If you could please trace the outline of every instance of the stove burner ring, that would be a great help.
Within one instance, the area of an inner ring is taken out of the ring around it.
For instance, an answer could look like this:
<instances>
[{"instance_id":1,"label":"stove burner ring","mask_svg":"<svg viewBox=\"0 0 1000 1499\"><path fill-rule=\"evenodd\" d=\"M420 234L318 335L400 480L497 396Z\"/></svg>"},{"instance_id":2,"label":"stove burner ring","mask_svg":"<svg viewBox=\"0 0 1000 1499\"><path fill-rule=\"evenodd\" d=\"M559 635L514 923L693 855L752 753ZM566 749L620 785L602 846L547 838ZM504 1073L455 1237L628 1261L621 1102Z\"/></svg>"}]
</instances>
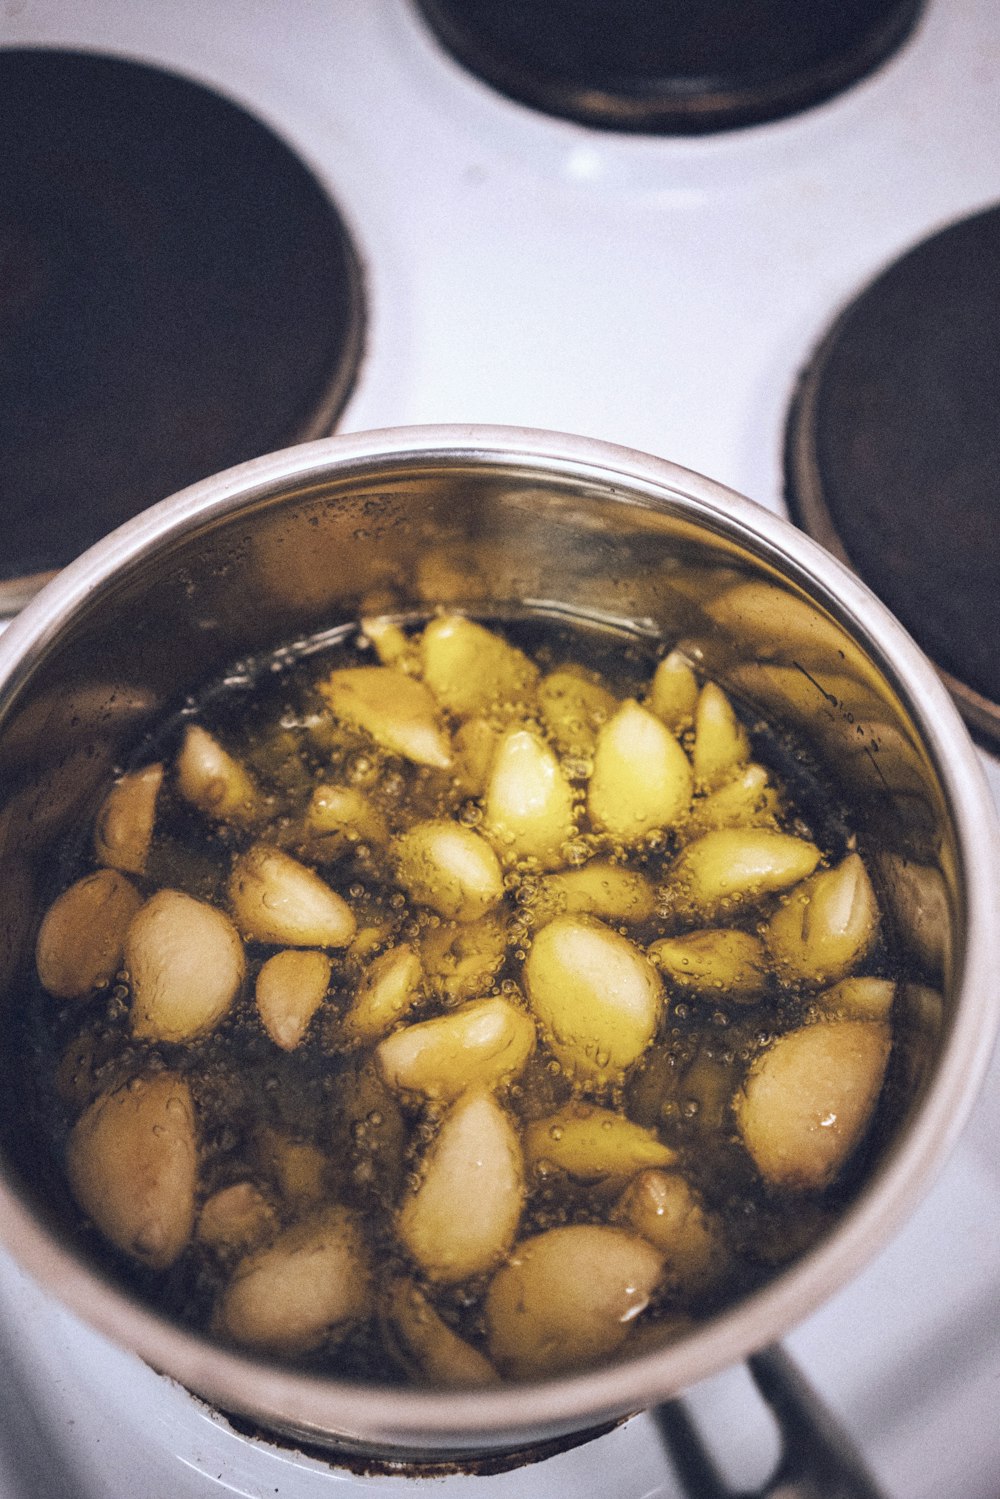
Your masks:
<instances>
[{"instance_id":1,"label":"stove burner ring","mask_svg":"<svg viewBox=\"0 0 1000 1499\"><path fill-rule=\"evenodd\" d=\"M339 1470L346 1470L360 1477L391 1477L434 1478L494 1476L539 1463L604 1436L632 1418L626 1417L526 1447L480 1453L473 1452L447 1457L418 1456L382 1457L344 1447L321 1446L262 1427L247 1418L206 1406L212 1416L223 1419L237 1434L247 1440L276 1446L292 1456L305 1456Z\"/></svg>"},{"instance_id":2,"label":"stove burner ring","mask_svg":"<svg viewBox=\"0 0 1000 1499\"><path fill-rule=\"evenodd\" d=\"M731 129L786 117L834 96L880 66L910 36L924 0L729 0L693 0L671 5L659 0L476 0L414 0L439 42L462 64L489 85L524 105L592 127L631 132L694 134Z\"/></svg>"},{"instance_id":3,"label":"stove burner ring","mask_svg":"<svg viewBox=\"0 0 1000 1499\"><path fill-rule=\"evenodd\" d=\"M1000 206L956 222L915 247L880 274L835 320L801 378L786 428L785 459L786 498L795 521L857 572L885 602L936 664L970 727L993 745L1000 744L1000 496L1000 425Z\"/></svg>"},{"instance_id":4,"label":"stove burner ring","mask_svg":"<svg viewBox=\"0 0 1000 1499\"><path fill-rule=\"evenodd\" d=\"M346 229L324 189L296 154L260 120L199 83L123 58L46 49L0 50L0 513L4 543L0 566L0 612L14 613L46 579L103 535L156 500L253 456L330 432L351 390L360 363L363 339L362 269Z\"/></svg>"}]
</instances>

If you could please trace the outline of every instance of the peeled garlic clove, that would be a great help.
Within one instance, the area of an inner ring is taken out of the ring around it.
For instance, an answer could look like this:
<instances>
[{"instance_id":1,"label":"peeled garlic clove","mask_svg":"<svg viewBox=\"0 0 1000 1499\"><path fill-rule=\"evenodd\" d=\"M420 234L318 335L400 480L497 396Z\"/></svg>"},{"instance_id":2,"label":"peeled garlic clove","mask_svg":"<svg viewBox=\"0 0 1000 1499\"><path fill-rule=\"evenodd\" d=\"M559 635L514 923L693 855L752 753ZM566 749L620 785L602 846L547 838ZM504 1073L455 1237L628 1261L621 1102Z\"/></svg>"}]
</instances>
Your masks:
<instances>
[{"instance_id":1,"label":"peeled garlic clove","mask_svg":"<svg viewBox=\"0 0 1000 1499\"><path fill-rule=\"evenodd\" d=\"M839 1018L885 1021L889 1019L896 992L895 981L873 977L850 977L840 981L816 996L814 1003L825 1012Z\"/></svg>"},{"instance_id":2,"label":"peeled garlic clove","mask_svg":"<svg viewBox=\"0 0 1000 1499\"><path fill-rule=\"evenodd\" d=\"M809 841L768 829L734 828L709 831L685 847L671 865L668 876L678 910L695 916L710 917L727 908L738 908L764 895L788 889L812 873L821 857L819 849Z\"/></svg>"},{"instance_id":3,"label":"peeled garlic clove","mask_svg":"<svg viewBox=\"0 0 1000 1499\"><path fill-rule=\"evenodd\" d=\"M264 1171L277 1184L284 1200L298 1208L317 1204L328 1195L331 1162L318 1145L309 1140L302 1140L276 1130L264 1129L257 1135L256 1144L259 1161Z\"/></svg>"},{"instance_id":4,"label":"peeled garlic clove","mask_svg":"<svg viewBox=\"0 0 1000 1499\"><path fill-rule=\"evenodd\" d=\"M420 647L424 679L437 701L449 711L459 716L476 714L496 705L510 705L531 700L539 673L537 666L525 655L494 632L463 616L448 613L431 620L421 634Z\"/></svg>"},{"instance_id":5,"label":"peeled garlic clove","mask_svg":"<svg viewBox=\"0 0 1000 1499\"><path fill-rule=\"evenodd\" d=\"M275 954L266 961L258 972L255 988L256 1006L266 1030L276 1045L287 1051L295 1049L301 1042L312 1018L322 1003L330 984L332 965L328 955L313 950L289 949Z\"/></svg>"},{"instance_id":6,"label":"peeled garlic clove","mask_svg":"<svg viewBox=\"0 0 1000 1499\"><path fill-rule=\"evenodd\" d=\"M335 716L342 721L367 733L378 745L418 764L446 770L451 764L451 750L447 734L440 723L436 703L426 685L394 667L372 667L340 668L319 684L319 689Z\"/></svg>"},{"instance_id":7,"label":"peeled garlic clove","mask_svg":"<svg viewBox=\"0 0 1000 1499\"><path fill-rule=\"evenodd\" d=\"M500 1262L514 1240L525 1198L521 1150L516 1131L504 1110L487 1091L472 1091L455 1103L441 1124L423 1163L419 1187L403 1199L396 1222L399 1239L421 1270L432 1281L451 1285L487 1271Z\"/></svg>"},{"instance_id":8,"label":"peeled garlic clove","mask_svg":"<svg viewBox=\"0 0 1000 1499\"><path fill-rule=\"evenodd\" d=\"M794 889L769 922L764 936L776 967L785 979L828 984L844 977L865 958L877 934L879 915L877 899L861 857L853 852L832 869L820 871Z\"/></svg>"},{"instance_id":9,"label":"peeled garlic clove","mask_svg":"<svg viewBox=\"0 0 1000 1499\"><path fill-rule=\"evenodd\" d=\"M413 901L431 908L446 918L474 922L502 900L504 892L503 875L495 853L489 843L472 829L446 819L418 823L394 841L392 851L397 880Z\"/></svg>"},{"instance_id":10,"label":"peeled garlic clove","mask_svg":"<svg viewBox=\"0 0 1000 1499\"><path fill-rule=\"evenodd\" d=\"M154 1269L164 1270L178 1258L192 1234L197 1170L194 1110L188 1084L174 1074L161 1073L139 1078L119 1090L101 1095L78 1120L70 1135L66 1160L67 1176L75 1199L105 1237L121 1250Z\"/></svg>"},{"instance_id":11,"label":"peeled garlic clove","mask_svg":"<svg viewBox=\"0 0 1000 1499\"><path fill-rule=\"evenodd\" d=\"M481 717L472 717L461 723L454 736L455 774L457 787L465 795L479 797L485 792L496 751L502 734L489 720Z\"/></svg>"},{"instance_id":12,"label":"peeled garlic clove","mask_svg":"<svg viewBox=\"0 0 1000 1499\"><path fill-rule=\"evenodd\" d=\"M389 841L389 831L384 817L367 796L356 787L331 784L316 787L311 797L306 815L306 826L309 832L322 836L343 834L347 844L363 842L382 847Z\"/></svg>"},{"instance_id":13,"label":"peeled garlic clove","mask_svg":"<svg viewBox=\"0 0 1000 1499\"><path fill-rule=\"evenodd\" d=\"M156 805L164 774L163 764L154 764L137 771L123 775L109 791L96 817L94 836L95 855L100 865L141 876L145 870L155 822Z\"/></svg>"},{"instance_id":14,"label":"peeled garlic clove","mask_svg":"<svg viewBox=\"0 0 1000 1499\"><path fill-rule=\"evenodd\" d=\"M372 645L379 660L382 665L389 666L399 662L407 655L411 648L411 642L401 627L396 623L383 617L373 617L361 619L362 631Z\"/></svg>"},{"instance_id":15,"label":"peeled garlic clove","mask_svg":"<svg viewBox=\"0 0 1000 1499\"><path fill-rule=\"evenodd\" d=\"M584 866L546 876L540 882L531 910L536 921L550 919L559 914L587 914L612 922L641 923L650 919L656 910L656 894L645 874L605 860L594 860Z\"/></svg>"},{"instance_id":16,"label":"peeled garlic clove","mask_svg":"<svg viewBox=\"0 0 1000 1499\"><path fill-rule=\"evenodd\" d=\"M781 802L764 767L754 762L743 768L721 787L694 801L690 825L693 830L703 831L744 826L775 825Z\"/></svg>"},{"instance_id":17,"label":"peeled garlic clove","mask_svg":"<svg viewBox=\"0 0 1000 1499\"><path fill-rule=\"evenodd\" d=\"M116 870L102 869L77 881L57 898L43 919L36 943L36 964L39 980L48 993L62 999L83 998L99 986L108 983L121 968L125 935L129 925L142 904L142 897L130 882Z\"/></svg>"},{"instance_id":18,"label":"peeled garlic clove","mask_svg":"<svg viewBox=\"0 0 1000 1499\"><path fill-rule=\"evenodd\" d=\"M225 913L180 891L161 890L144 904L129 927L124 947L124 962L132 988L131 1031L138 1038L180 1042L210 1033L228 1011L245 977L245 959L240 937Z\"/></svg>"},{"instance_id":19,"label":"peeled garlic clove","mask_svg":"<svg viewBox=\"0 0 1000 1499\"><path fill-rule=\"evenodd\" d=\"M573 791L550 747L529 729L512 729L503 736L497 749L485 795L485 828L505 861L533 860L545 869L557 867L564 862L563 848L575 833L575 811Z\"/></svg>"},{"instance_id":20,"label":"peeled garlic clove","mask_svg":"<svg viewBox=\"0 0 1000 1499\"><path fill-rule=\"evenodd\" d=\"M747 732L737 717L727 696L717 684L708 681L700 691L695 711L695 736L692 761L696 785L702 789L716 789L748 759L750 748Z\"/></svg>"},{"instance_id":21,"label":"peeled garlic clove","mask_svg":"<svg viewBox=\"0 0 1000 1499\"><path fill-rule=\"evenodd\" d=\"M489 1354L504 1375L523 1379L548 1376L583 1367L614 1354L626 1342L631 1324L648 1304L662 1272L663 1256L650 1243L620 1227L575 1225L550 1230L515 1246L509 1262L493 1277L484 1305Z\"/></svg>"},{"instance_id":22,"label":"peeled garlic clove","mask_svg":"<svg viewBox=\"0 0 1000 1499\"><path fill-rule=\"evenodd\" d=\"M563 667L547 674L540 682L537 697L539 714L547 732L561 754L578 757L592 756L598 729L613 716L618 706L618 701L609 691L578 668Z\"/></svg>"},{"instance_id":23,"label":"peeled garlic clove","mask_svg":"<svg viewBox=\"0 0 1000 1499\"><path fill-rule=\"evenodd\" d=\"M206 1199L198 1216L196 1233L199 1240L222 1252L246 1249L271 1235L277 1229L277 1218L273 1208L259 1188L249 1181L242 1181L218 1190Z\"/></svg>"},{"instance_id":24,"label":"peeled garlic clove","mask_svg":"<svg viewBox=\"0 0 1000 1499\"><path fill-rule=\"evenodd\" d=\"M822 1188L832 1181L864 1134L880 1091L889 1054L891 1033L887 1024L871 1021L829 1020L796 1029L778 1037L752 1064L742 1091L735 1097L735 1113L742 1140L765 1179L776 1186L809 1189Z\"/></svg>"},{"instance_id":25,"label":"peeled garlic clove","mask_svg":"<svg viewBox=\"0 0 1000 1499\"><path fill-rule=\"evenodd\" d=\"M234 861L228 888L230 904L236 925L248 940L292 946L315 947L343 947L349 943L356 930L355 919L347 903L310 869L279 849L258 843Z\"/></svg>"},{"instance_id":26,"label":"peeled garlic clove","mask_svg":"<svg viewBox=\"0 0 1000 1499\"><path fill-rule=\"evenodd\" d=\"M412 1279L400 1277L391 1282L385 1297L384 1314L390 1338L404 1364L430 1385L442 1387L481 1387L498 1383L498 1375L486 1358L447 1325Z\"/></svg>"},{"instance_id":27,"label":"peeled garlic clove","mask_svg":"<svg viewBox=\"0 0 1000 1499\"><path fill-rule=\"evenodd\" d=\"M372 1300L371 1275L362 1227L355 1213L336 1204L323 1209L284 1232L268 1247L251 1253L240 1262L216 1309L215 1332L245 1347L287 1355L306 1352L346 1331L369 1313Z\"/></svg>"},{"instance_id":28,"label":"peeled garlic clove","mask_svg":"<svg viewBox=\"0 0 1000 1499\"><path fill-rule=\"evenodd\" d=\"M431 988L453 1004L482 995L490 986L506 958L506 933L503 921L497 913L491 912L476 922L444 924L426 929L420 939L420 953L425 973Z\"/></svg>"},{"instance_id":29,"label":"peeled garlic clove","mask_svg":"<svg viewBox=\"0 0 1000 1499\"><path fill-rule=\"evenodd\" d=\"M646 1167L665 1166L674 1163L676 1153L659 1139L653 1130L644 1128L617 1112L591 1105L575 1103L527 1125L524 1136L525 1160L532 1166L545 1162L581 1180L595 1181L613 1175L629 1176Z\"/></svg>"},{"instance_id":30,"label":"peeled garlic clove","mask_svg":"<svg viewBox=\"0 0 1000 1499\"><path fill-rule=\"evenodd\" d=\"M628 1185L615 1210L616 1217L663 1253L665 1264L665 1278L688 1294L697 1294L704 1290L724 1272L729 1260L721 1223L703 1207L690 1185L679 1173L659 1170L644 1170Z\"/></svg>"},{"instance_id":31,"label":"peeled garlic clove","mask_svg":"<svg viewBox=\"0 0 1000 1499\"><path fill-rule=\"evenodd\" d=\"M386 951L370 963L357 987L352 1003L344 1019L344 1031L354 1039L365 1041L378 1039L392 1029L421 997L423 985L423 970L419 955L410 944L403 943Z\"/></svg>"},{"instance_id":32,"label":"peeled garlic clove","mask_svg":"<svg viewBox=\"0 0 1000 1499\"><path fill-rule=\"evenodd\" d=\"M692 721L699 694L697 679L690 665L680 652L672 651L659 662L650 685L646 706L675 733L688 726Z\"/></svg>"},{"instance_id":33,"label":"peeled garlic clove","mask_svg":"<svg viewBox=\"0 0 1000 1499\"><path fill-rule=\"evenodd\" d=\"M396 1203L403 1180L409 1129L397 1098L381 1077L369 1054L365 1054L358 1066L339 1073L333 1097L333 1150L347 1163L352 1182L363 1186L367 1199L387 1208Z\"/></svg>"},{"instance_id":34,"label":"peeled garlic clove","mask_svg":"<svg viewBox=\"0 0 1000 1499\"><path fill-rule=\"evenodd\" d=\"M381 1042L374 1054L384 1080L395 1089L441 1099L454 1099L468 1088L493 1087L518 1075L536 1045L535 1025L528 1015L506 999L497 997L479 1000L448 1013L398 1030Z\"/></svg>"},{"instance_id":35,"label":"peeled garlic clove","mask_svg":"<svg viewBox=\"0 0 1000 1499\"><path fill-rule=\"evenodd\" d=\"M659 718L633 700L628 700L598 733L587 797L588 810L594 826L627 843L637 843L654 830L673 827L689 810L693 783L691 766L683 749Z\"/></svg>"},{"instance_id":36,"label":"peeled garlic clove","mask_svg":"<svg viewBox=\"0 0 1000 1499\"><path fill-rule=\"evenodd\" d=\"M175 767L177 789L183 797L206 816L215 820L240 826L250 825L260 814L260 793L250 774L215 738L199 725L193 724L186 729Z\"/></svg>"},{"instance_id":37,"label":"peeled garlic clove","mask_svg":"<svg viewBox=\"0 0 1000 1499\"><path fill-rule=\"evenodd\" d=\"M557 918L537 932L523 969L530 1005L542 1023L551 1049L571 1074L601 1083L614 1080L636 1061L654 1036L661 1009L661 984L655 969L637 946L591 917L566 916Z\"/></svg>"},{"instance_id":38,"label":"peeled garlic clove","mask_svg":"<svg viewBox=\"0 0 1000 1499\"><path fill-rule=\"evenodd\" d=\"M649 957L672 984L703 997L721 1001L752 1002L764 993L768 978L768 955L763 943L756 935L731 928L710 928L654 941L647 950Z\"/></svg>"}]
</instances>

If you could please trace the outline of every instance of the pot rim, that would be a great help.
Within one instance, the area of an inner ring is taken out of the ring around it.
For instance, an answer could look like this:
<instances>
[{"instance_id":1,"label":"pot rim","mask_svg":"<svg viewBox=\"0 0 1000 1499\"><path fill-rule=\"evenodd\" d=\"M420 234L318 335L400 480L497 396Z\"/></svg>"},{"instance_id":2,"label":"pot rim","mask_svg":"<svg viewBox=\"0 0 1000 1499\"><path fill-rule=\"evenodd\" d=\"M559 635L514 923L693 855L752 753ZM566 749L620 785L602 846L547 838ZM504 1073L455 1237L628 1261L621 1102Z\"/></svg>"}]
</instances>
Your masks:
<instances>
[{"instance_id":1,"label":"pot rim","mask_svg":"<svg viewBox=\"0 0 1000 1499\"><path fill-rule=\"evenodd\" d=\"M0 1237L22 1265L86 1321L225 1410L261 1414L290 1430L397 1450L463 1450L578 1428L654 1404L781 1337L871 1260L926 1191L959 1137L989 1062L1000 1017L1000 991L991 982L990 934L1000 929L1000 852L994 803L968 733L934 668L888 609L841 562L777 514L708 478L665 460L600 440L521 427L458 424L388 428L321 439L248 461L163 500L97 543L47 585L0 637L0 711L68 621L120 572L166 544L286 488L397 464L500 465L606 484L611 493L656 509L679 502L714 533L732 536L807 590L862 642L913 715L954 820L968 936L955 988L963 994L919 1114L886 1161L828 1236L774 1279L671 1346L575 1375L478 1391L415 1390L363 1385L300 1373L215 1345L182 1330L134 1300L51 1236L6 1183L0 1183Z\"/></svg>"}]
</instances>

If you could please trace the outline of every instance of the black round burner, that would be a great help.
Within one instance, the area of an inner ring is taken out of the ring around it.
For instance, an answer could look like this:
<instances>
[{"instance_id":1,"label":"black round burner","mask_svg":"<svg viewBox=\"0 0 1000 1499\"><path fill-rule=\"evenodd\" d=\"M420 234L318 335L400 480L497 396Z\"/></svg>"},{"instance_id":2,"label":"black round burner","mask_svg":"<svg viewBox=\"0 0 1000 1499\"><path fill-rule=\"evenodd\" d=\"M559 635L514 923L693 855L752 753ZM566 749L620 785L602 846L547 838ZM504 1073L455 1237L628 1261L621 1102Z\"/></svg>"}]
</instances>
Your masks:
<instances>
[{"instance_id":1,"label":"black round burner","mask_svg":"<svg viewBox=\"0 0 1000 1499\"><path fill-rule=\"evenodd\" d=\"M329 431L351 388L361 353L363 315L360 265L336 210L301 160L261 122L207 88L161 70L118 58L48 50L6 50L0 54L0 574L0 605L17 604L37 576L58 568L140 509L197 479L276 447Z\"/></svg>"},{"instance_id":2,"label":"black round burner","mask_svg":"<svg viewBox=\"0 0 1000 1499\"><path fill-rule=\"evenodd\" d=\"M891 608L945 674L969 722L988 736L1000 738L1000 267L1000 210L999 206L954 224L917 246L878 277L836 321L804 374L790 417L786 439L786 481L790 509L800 524L847 560Z\"/></svg>"},{"instance_id":3,"label":"black round burner","mask_svg":"<svg viewBox=\"0 0 1000 1499\"><path fill-rule=\"evenodd\" d=\"M924 0L686 0L680 4L657 0L415 0L442 44L466 67L509 97L548 113L593 126L619 130L686 134L728 129L783 117L826 99L872 71L900 45L914 25Z\"/></svg>"}]
</instances>

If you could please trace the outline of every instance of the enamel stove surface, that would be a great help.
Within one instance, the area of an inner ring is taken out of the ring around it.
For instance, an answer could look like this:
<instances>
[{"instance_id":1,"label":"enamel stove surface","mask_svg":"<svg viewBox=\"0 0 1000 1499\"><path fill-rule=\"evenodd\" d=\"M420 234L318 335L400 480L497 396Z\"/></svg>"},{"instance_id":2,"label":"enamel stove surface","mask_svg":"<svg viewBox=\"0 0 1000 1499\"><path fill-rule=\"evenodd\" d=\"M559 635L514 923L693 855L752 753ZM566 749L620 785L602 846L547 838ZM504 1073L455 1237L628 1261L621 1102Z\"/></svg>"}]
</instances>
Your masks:
<instances>
[{"instance_id":1,"label":"enamel stove surface","mask_svg":"<svg viewBox=\"0 0 1000 1499\"><path fill-rule=\"evenodd\" d=\"M911 39L879 71L828 103L773 124L693 139L613 136L533 113L479 84L437 45L411 0L216 0L208 7L193 0L25 0L5 6L0 44L91 49L151 62L211 87L260 117L302 158L339 208L362 262L367 304L366 346L340 431L421 422L505 422L588 434L654 452L728 483L774 510L782 510L782 437L797 377L833 317L882 268L939 227L1000 200L1000 11L991 0L931 0ZM0 1354L5 1368L0 1499L67 1494L79 1499L211 1499L224 1495L385 1499L415 1491L444 1499L678 1499L680 1493L648 1416L542 1464L485 1479L364 1478L235 1433L197 1401L83 1327L0 1257ZM1000 1482L996 1397L1000 1382L1000 1159L1000 1067L995 1065L961 1146L919 1210L872 1266L792 1335L787 1346L856 1441L891 1499L994 1499ZM727 1452L735 1488L761 1482L774 1441L741 1370L695 1390L693 1407ZM1000 769L985 761L998 798Z\"/></svg>"}]
</instances>

